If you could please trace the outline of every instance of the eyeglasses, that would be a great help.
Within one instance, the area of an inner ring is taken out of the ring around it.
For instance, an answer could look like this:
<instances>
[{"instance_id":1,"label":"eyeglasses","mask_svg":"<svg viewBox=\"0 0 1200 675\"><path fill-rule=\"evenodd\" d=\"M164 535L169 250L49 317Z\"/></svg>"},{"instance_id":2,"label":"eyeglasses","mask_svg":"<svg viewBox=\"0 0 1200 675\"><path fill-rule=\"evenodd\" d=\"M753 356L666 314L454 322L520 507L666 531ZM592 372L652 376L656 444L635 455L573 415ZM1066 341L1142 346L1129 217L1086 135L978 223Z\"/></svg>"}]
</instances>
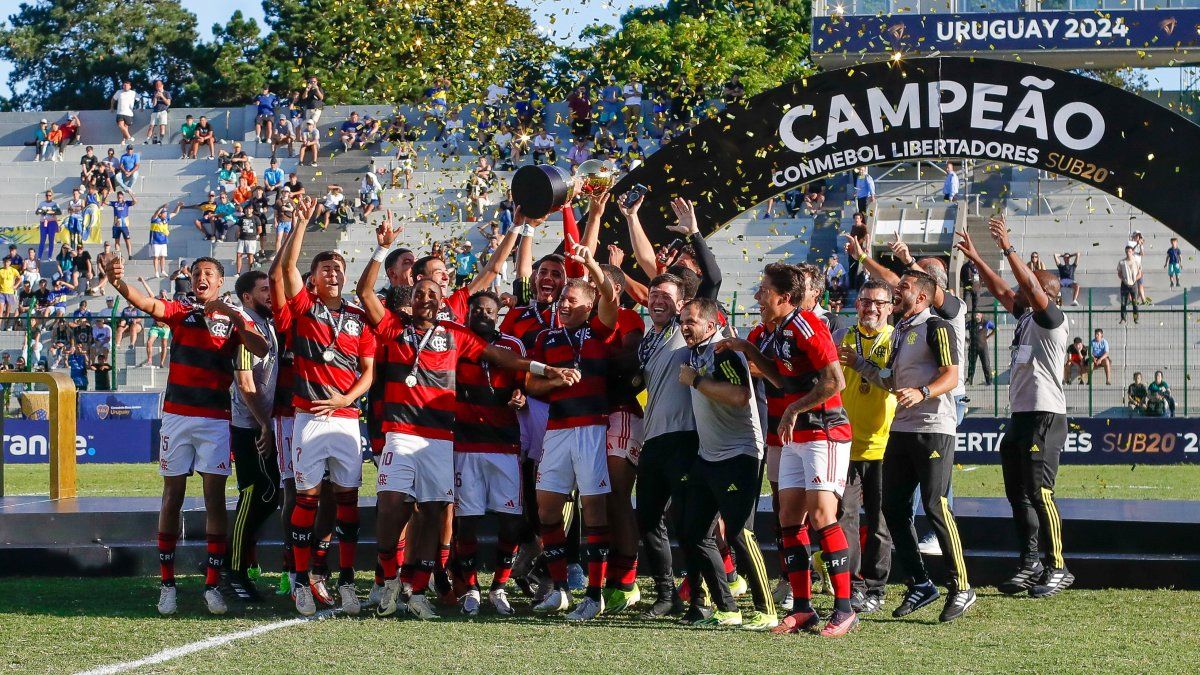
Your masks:
<instances>
[{"instance_id":1,"label":"eyeglasses","mask_svg":"<svg viewBox=\"0 0 1200 675\"><path fill-rule=\"evenodd\" d=\"M892 300L873 300L865 298L859 298L856 302L865 307L870 307L874 306L875 308L882 309L893 304Z\"/></svg>"}]
</instances>

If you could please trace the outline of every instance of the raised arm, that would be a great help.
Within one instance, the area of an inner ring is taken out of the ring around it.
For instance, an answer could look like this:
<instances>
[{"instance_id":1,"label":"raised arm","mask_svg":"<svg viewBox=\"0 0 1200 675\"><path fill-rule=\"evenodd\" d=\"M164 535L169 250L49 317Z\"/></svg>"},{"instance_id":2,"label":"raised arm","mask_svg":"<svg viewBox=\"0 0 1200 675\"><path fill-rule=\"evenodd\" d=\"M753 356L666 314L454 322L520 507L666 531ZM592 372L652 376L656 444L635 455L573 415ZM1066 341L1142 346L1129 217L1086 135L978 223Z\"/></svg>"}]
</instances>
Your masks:
<instances>
[{"instance_id":1,"label":"raised arm","mask_svg":"<svg viewBox=\"0 0 1200 675\"><path fill-rule=\"evenodd\" d=\"M898 284L899 277L887 267L870 257L869 252L863 248L857 238L849 234L844 234L847 238L846 251L849 257L859 261L860 265L865 267L872 277L879 279L894 287Z\"/></svg>"},{"instance_id":2,"label":"raised arm","mask_svg":"<svg viewBox=\"0 0 1200 675\"><path fill-rule=\"evenodd\" d=\"M969 234L964 231L956 233L960 240L954 246L974 263L979 272L980 278L993 296L1005 307L1007 311L1012 312L1016 298L1016 294L999 275L984 261L975 247Z\"/></svg>"},{"instance_id":3,"label":"raised arm","mask_svg":"<svg viewBox=\"0 0 1200 675\"><path fill-rule=\"evenodd\" d=\"M626 275L625 279L624 290L625 294L640 305L645 306L648 301L648 286L635 279L630 275ZM625 253L620 247L614 244L609 244L607 247L609 255L609 264L613 265L620 268L624 260Z\"/></svg>"},{"instance_id":4,"label":"raised arm","mask_svg":"<svg viewBox=\"0 0 1200 675\"><path fill-rule=\"evenodd\" d=\"M304 290L304 283L302 275L297 267L308 221L312 216L316 203L315 199L308 197L303 197L295 208L291 236L285 240L284 250L278 255L283 258L282 267L283 285L286 299L291 299Z\"/></svg>"},{"instance_id":5,"label":"raised arm","mask_svg":"<svg viewBox=\"0 0 1200 675\"><path fill-rule=\"evenodd\" d=\"M645 233L638 216L638 212L645 197L641 197L629 207L625 207L625 195L618 198L617 207L625 217L635 260L649 280L657 275L658 268L653 246Z\"/></svg>"},{"instance_id":6,"label":"raised arm","mask_svg":"<svg viewBox=\"0 0 1200 675\"><path fill-rule=\"evenodd\" d=\"M371 325L376 326L385 319L387 310L374 291L379 270L390 251L391 246L398 233L392 228L392 215L389 209L384 218L376 229L377 241L379 246L363 271L357 283L355 291Z\"/></svg>"},{"instance_id":7,"label":"raised arm","mask_svg":"<svg viewBox=\"0 0 1200 675\"><path fill-rule=\"evenodd\" d=\"M716 299L723 280L721 272L712 253L699 229L692 202L681 198L677 198L670 203L679 223L666 229L683 235L693 248L697 264L701 271L701 278L696 296Z\"/></svg>"},{"instance_id":8,"label":"raised arm","mask_svg":"<svg viewBox=\"0 0 1200 675\"><path fill-rule=\"evenodd\" d=\"M524 227L527 223L518 204L514 210L514 221L509 230L518 230L520 237L516 263L515 278L519 280L527 280L532 278L533 272L533 245L532 228L529 234L525 234Z\"/></svg>"},{"instance_id":9,"label":"raised arm","mask_svg":"<svg viewBox=\"0 0 1200 675\"><path fill-rule=\"evenodd\" d=\"M1032 270L1020 258L1015 248L1011 244L1005 221L1003 216L993 216L989 221L989 231L996 244L1006 259L1019 287L1024 288L1032 309L1037 312L1044 312L1053 300L1044 291ZM1013 310L1009 305L1005 303L1006 309Z\"/></svg>"},{"instance_id":10,"label":"raised arm","mask_svg":"<svg viewBox=\"0 0 1200 675\"><path fill-rule=\"evenodd\" d=\"M514 224L503 238L494 253L468 286L468 293L472 295L488 288L494 279L500 275L500 271L517 243L518 229Z\"/></svg>"},{"instance_id":11,"label":"raised arm","mask_svg":"<svg viewBox=\"0 0 1200 675\"><path fill-rule=\"evenodd\" d=\"M603 324L611 329L616 328L619 305L615 288L600 268L589 250L581 244L576 244L575 249L570 258L581 265L587 270L589 277L596 286L598 295L597 316Z\"/></svg>"},{"instance_id":12,"label":"raised arm","mask_svg":"<svg viewBox=\"0 0 1200 675\"><path fill-rule=\"evenodd\" d=\"M594 258L597 254L600 228L603 214L611 194L606 190L602 192L590 195L589 208L581 243L588 248Z\"/></svg>"},{"instance_id":13,"label":"raised arm","mask_svg":"<svg viewBox=\"0 0 1200 675\"><path fill-rule=\"evenodd\" d=\"M142 280L146 290L145 294L130 286L124 277L124 271L123 260L116 256L110 256L106 262L105 271L110 283L128 303L157 320L164 319L166 310L165 305L154 297L148 285Z\"/></svg>"}]
</instances>

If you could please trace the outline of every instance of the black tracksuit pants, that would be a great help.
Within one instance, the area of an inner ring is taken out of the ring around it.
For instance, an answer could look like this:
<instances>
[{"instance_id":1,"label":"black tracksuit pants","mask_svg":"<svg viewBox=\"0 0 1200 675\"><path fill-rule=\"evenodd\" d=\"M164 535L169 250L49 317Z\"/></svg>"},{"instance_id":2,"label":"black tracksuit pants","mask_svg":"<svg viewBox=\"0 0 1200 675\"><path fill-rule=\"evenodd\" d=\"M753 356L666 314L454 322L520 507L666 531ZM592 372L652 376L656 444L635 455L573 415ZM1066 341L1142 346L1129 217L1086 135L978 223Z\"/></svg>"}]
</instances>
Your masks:
<instances>
[{"instance_id":1,"label":"black tracksuit pants","mask_svg":"<svg viewBox=\"0 0 1200 675\"><path fill-rule=\"evenodd\" d=\"M883 495L883 459L877 460L851 460L847 484L843 494L840 507L842 512L839 521L849 545L849 567L851 571L853 587L863 593L884 594L891 566L892 552L892 539L883 515L882 501ZM860 542L860 508L865 519L866 529L865 547Z\"/></svg>"},{"instance_id":2,"label":"black tracksuit pants","mask_svg":"<svg viewBox=\"0 0 1200 675\"><path fill-rule=\"evenodd\" d=\"M635 514L643 548L639 563L640 569L651 576L660 592L668 586L673 587L674 581L671 550L666 523L666 511L674 504L677 517L682 509L684 479L695 461L699 443L696 431L682 431L663 434L644 441L637 467L637 493ZM676 520L674 530L680 532L680 523Z\"/></svg>"},{"instance_id":3,"label":"black tracksuit pants","mask_svg":"<svg viewBox=\"0 0 1200 675\"><path fill-rule=\"evenodd\" d=\"M281 498L279 466L275 456L265 457L258 452L256 445L260 432L259 428L251 429L231 426L231 443L239 495L236 514L230 538L231 550L227 558L230 568L237 572L245 572L254 560L253 551L257 541L257 534L263 524L278 508Z\"/></svg>"},{"instance_id":4,"label":"black tracksuit pants","mask_svg":"<svg viewBox=\"0 0 1200 675\"><path fill-rule=\"evenodd\" d=\"M999 449L1006 495L1012 508L1014 521L1022 548L1022 564L1030 566L1039 561L1041 554L1046 555L1046 566L1057 569L1065 568L1062 549L1062 523L1054 499L1054 489L1061 454L1066 441L1068 424L1065 415L1046 412L1014 412Z\"/></svg>"}]
</instances>

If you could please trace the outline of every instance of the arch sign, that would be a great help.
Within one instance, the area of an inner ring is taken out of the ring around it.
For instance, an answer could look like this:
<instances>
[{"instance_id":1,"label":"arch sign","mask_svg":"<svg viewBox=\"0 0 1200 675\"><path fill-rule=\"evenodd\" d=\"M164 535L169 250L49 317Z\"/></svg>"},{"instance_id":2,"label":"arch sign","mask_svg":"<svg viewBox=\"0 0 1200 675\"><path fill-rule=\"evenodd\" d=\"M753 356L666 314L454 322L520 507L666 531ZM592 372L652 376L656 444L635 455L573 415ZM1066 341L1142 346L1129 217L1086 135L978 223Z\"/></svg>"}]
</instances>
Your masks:
<instances>
[{"instance_id":1,"label":"arch sign","mask_svg":"<svg viewBox=\"0 0 1200 675\"><path fill-rule=\"evenodd\" d=\"M1200 246L1200 200L1195 197L1200 179L1200 126L1142 97L1083 76L1030 64L964 57L933 57L890 62L878 62L822 73L767 91L708 119L649 157L645 164L624 177L613 190L618 194L639 183L650 189L639 215L652 241L663 244L674 236L664 228L674 220L668 202L678 195L694 201L701 229L705 236L769 197L814 180L878 163L949 158L988 160L1039 168L1092 185L1148 213L1194 245ZM619 214L609 218L603 236L608 244L628 242Z\"/></svg>"}]
</instances>

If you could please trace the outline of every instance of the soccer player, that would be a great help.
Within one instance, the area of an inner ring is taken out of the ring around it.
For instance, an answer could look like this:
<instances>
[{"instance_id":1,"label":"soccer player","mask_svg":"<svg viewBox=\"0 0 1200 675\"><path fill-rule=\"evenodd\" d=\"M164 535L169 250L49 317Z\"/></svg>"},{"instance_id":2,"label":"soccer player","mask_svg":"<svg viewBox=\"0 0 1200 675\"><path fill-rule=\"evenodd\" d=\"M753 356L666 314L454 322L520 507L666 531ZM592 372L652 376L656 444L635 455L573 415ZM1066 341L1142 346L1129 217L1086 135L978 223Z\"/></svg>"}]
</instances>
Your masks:
<instances>
[{"instance_id":1,"label":"soccer player","mask_svg":"<svg viewBox=\"0 0 1200 675\"><path fill-rule=\"evenodd\" d=\"M1003 479L1022 547L1020 566L1014 577L998 586L1001 592L1011 595L1027 592L1033 598L1049 597L1071 586L1075 577L1067 570L1062 551L1061 519L1054 500L1054 485L1067 434L1066 403L1058 366L1065 362L1069 336L1066 318L1054 300L1060 291L1058 278L1051 272L1030 270L1012 246L1003 217L993 217L989 223L990 234L1008 263L1018 287L1014 292L984 261L965 232L956 246L977 265L982 280L996 299L1018 319L1013 345L1009 394L1012 417L1000 445ZM1040 556L1043 549L1047 562L1043 565Z\"/></svg>"},{"instance_id":2,"label":"soccer player","mask_svg":"<svg viewBox=\"0 0 1200 675\"><path fill-rule=\"evenodd\" d=\"M792 634L805 630L816 631L820 618L810 604L812 588L809 529L818 534L835 595L834 611L820 633L829 638L844 635L856 627L857 617L850 606L848 544L836 518L848 471L851 429L839 395L845 383L828 327L812 312L801 309L807 283L804 274L795 267L774 263L766 266L756 296L764 323L775 326L762 351L750 341L730 338L721 347L744 353L759 372L782 392L784 407L776 432L781 445L778 479L778 516L783 547L782 555L795 603L793 610L773 631Z\"/></svg>"},{"instance_id":3,"label":"soccer player","mask_svg":"<svg viewBox=\"0 0 1200 675\"><path fill-rule=\"evenodd\" d=\"M306 286L297 266L306 228L300 226L288 237L283 254L283 278L286 303L293 322L291 333L295 380L292 462L297 494L290 525L296 573L293 596L298 613L310 617L316 610L310 575L310 556L319 495L327 473L335 495L339 566L338 590L343 610L354 616L362 609L354 587L354 565L359 527L358 492L363 476L356 402L371 387L376 341L362 308L344 302L341 296L345 277L345 260L335 250L318 253L311 262L309 282Z\"/></svg>"},{"instance_id":4,"label":"soccer player","mask_svg":"<svg viewBox=\"0 0 1200 675\"><path fill-rule=\"evenodd\" d=\"M455 496L453 445L456 407L455 370L459 358L483 359L503 369L535 371L556 385L571 386L576 374L524 359L507 349L490 345L461 325L436 318L443 305L442 286L433 279L419 279L414 287L410 317L387 310L373 291L377 275L396 235L386 220L376 229L379 247L361 275L356 290L365 307L367 319L376 327L382 346L379 353L382 362L384 431L386 435L378 481L378 559L386 586L377 611L381 617L396 613L401 599L396 566L396 543L401 531L411 518L415 502L417 523L413 555L417 561L411 597L406 600L407 610L422 620L438 618L425 594L435 567L441 524Z\"/></svg>"},{"instance_id":5,"label":"soccer player","mask_svg":"<svg viewBox=\"0 0 1200 675\"><path fill-rule=\"evenodd\" d=\"M851 606L857 614L873 613L881 609L885 596L886 584L891 568L891 539L882 511L882 486L883 456L896 406L894 394L862 378L853 368L843 367L846 386L842 392L842 400L853 431L849 472L841 506L842 515L839 521L849 545L849 565L852 576ZM893 304L893 291L886 283L872 278L861 285L856 303L858 320L856 326L833 333L833 340L841 347L854 349L855 353L883 368L889 356L892 327L887 322ZM865 544L860 544L860 511L865 513L866 535Z\"/></svg>"},{"instance_id":6,"label":"soccer player","mask_svg":"<svg viewBox=\"0 0 1200 675\"><path fill-rule=\"evenodd\" d=\"M739 540L758 576L766 578L765 566L749 522L754 513L761 484L762 437L758 410L745 356L732 349L718 349L718 306L712 299L697 298L684 305L680 318L680 329L689 349L689 361L679 368L678 382L693 389L690 394L699 442L697 457L686 476L680 541L686 557L692 607L684 618L698 625L737 626L752 630L767 630L779 625L771 595L761 583L755 588L755 612L746 622L738 610L724 570L724 565L710 534L718 514L726 524L732 540ZM715 603L715 611L701 607L701 579L707 586Z\"/></svg>"},{"instance_id":7,"label":"soccer player","mask_svg":"<svg viewBox=\"0 0 1200 675\"><path fill-rule=\"evenodd\" d=\"M905 598L892 615L898 618L912 613L935 601L940 594L928 576L918 544L914 523L913 494L918 487L926 513L947 561L948 596L939 620L952 621L967 611L976 601L975 591L970 587L957 528L947 497L955 447L956 417L952 393L958 382L957 350L949 323L933 313L930 306L938 283L925 272L905 270L895 291L894 306L899 319L895 327L887 363L881 368L847 346L839 350L840 359L873 384L888 389L896 395L897 407L884 455L883 474L883 508L887 526L892 535L896 556L911 576Z\"/></svg>"},{"instance_id":8,"label":"soccer player","mask_svg":"<svg viewBox=\"0 0 1200 675\"><path fill-rule=\"evenodd\" d=\"M603 611L602 587L611 539L607 516L607 496L611 489L605 446L610 405L606 381L614 354L618 309L616 291L585 246L576 244L570 259L583 265L596 286L577 278L567 282L555 306L558 326L539 333L533 351L534 358L551 365L580 371L583 379L572 387L539 375L528 379L527 394L544 399L549 405L542 455L536 478L538 512L546 561L554 588L534 609L540 612L561 612L571 607L568 586L563 508L573 490L578 489L586 523L587 592L579 606L566 617L571 621L591 620Z\"/></svg>"},{"instance_id":9,"label":"soccer player","mask_svg":"<svg viewBox=\"0 0 1200 675\"><path fill-rule=\"evenodd\" d=\"M284 535L284 557L277 595L289 595L294 585L295 566L291 534L291 519L296 499L295 480L292 459L292 444L295 418L294 395L295 381L292 327L293 317L288 307L283 278L282 255L276 255L269 270L269 287L271 294L271 305L278 346L278 362L272 409L272 431L270 435L274 442L281 490L281 518ZM306 226L307 218L300 221L302 227Z\"/></svg>"},{"instance_id":10,"label":"soccer player","mask_svg":"<svg viewBox=\"0 0 1200 675\"><path fill-rule=\"evenodd\" d=\"M229 425L234 351L240 343L257 356L267 355L268 345L247 315L225 305L218 297L224 278L222 265L213 258L201 257L193 263L191 277L196 302L161 300L140 292L125 281L123 260L114 256L105 261L106 278L127 302L171 329L172 361L164 396L159 468L164 479L163 496L159 516L158 548L160 560L161 585L158 611L167 616L177 610L174 563L187 477L195 471L201 474L205 504L208 555L204 598L211 614L224 614L228 608L218 588L227 542L227 520L224 489L231 470Z\"/></svg>"}]
</instances>

